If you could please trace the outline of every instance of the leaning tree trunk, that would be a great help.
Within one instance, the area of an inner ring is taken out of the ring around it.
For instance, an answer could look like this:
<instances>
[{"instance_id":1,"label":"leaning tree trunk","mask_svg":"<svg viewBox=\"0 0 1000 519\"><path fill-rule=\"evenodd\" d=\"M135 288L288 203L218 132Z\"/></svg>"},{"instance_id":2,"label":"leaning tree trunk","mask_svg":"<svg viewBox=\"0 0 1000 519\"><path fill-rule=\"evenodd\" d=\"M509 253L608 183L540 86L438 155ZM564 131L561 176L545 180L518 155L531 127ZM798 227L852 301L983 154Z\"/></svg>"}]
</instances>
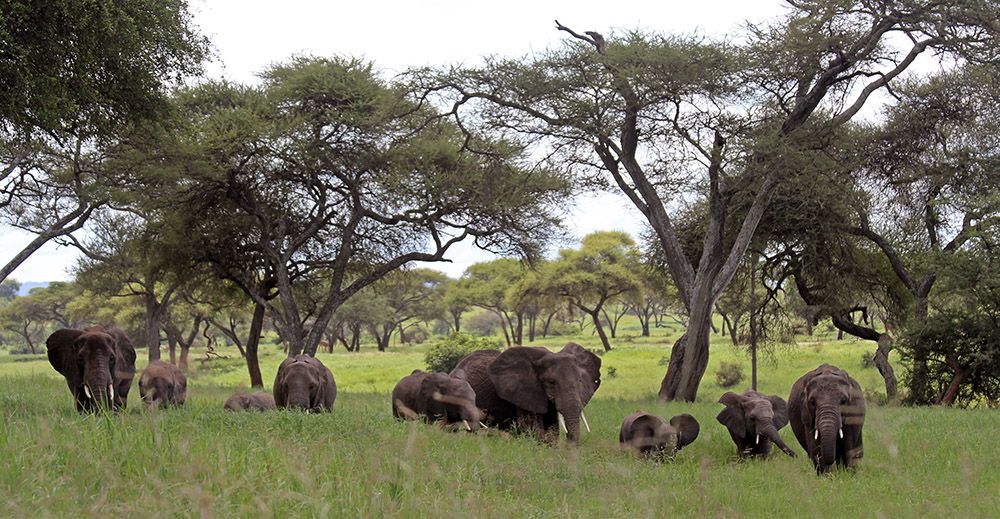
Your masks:
<instances>
[{"instance_id":1,"label":"leaning tree trunk","mask_svg":"<svg viewBox=\"0 0 1000 519\"><path fill-rule=\"evenodd\" d=\"M591 316L596 332L597 332L601 341L605 351L611 351L612 347L608 337L606 334L600 321L600 315L599 310L590 311L580 307Z\"/></svg>"},{"instance_id":2,"label":"leaning tree trunk","mask_svg":"<svg viewBox=\"0 0 1000 519\"><path fill-rule=\"evenodd\" d=\"M879 335L878 342L878 347L873 358L874 363L884 380L887 398L891 401L897 394L897 379L893 368L889 362L888 357L893 347L893 339L889 334L885 333Z\"/></svg>"},{"instance_id":3,"label":"leaning tree trunk","mask_svg":"<svg viewBox=\"0 0 1000 519\"><path fill-rule=\"evenodd\" d=\"M711 304L701 304L693 307L686 332L674 343L667 371L662 381L658 396L660 401L695 401L699 384L708 364L710 338L709 334L710 330L709 321L711 317Z\"/></svg>"},{"instance_id":4,"label":"leaning tree trunk","mask_svg":"<svg viewBox=\"0 0 1000 519\"><path fill-rule=\"evenodd\" d=\"M249 334L246 344L245 355L250 381L251 388L263 388L263 381L259 363L258 351L266 308L264 304L257 302L254 307L254 312L251 320Z\"/></svg>"}]
</instances>

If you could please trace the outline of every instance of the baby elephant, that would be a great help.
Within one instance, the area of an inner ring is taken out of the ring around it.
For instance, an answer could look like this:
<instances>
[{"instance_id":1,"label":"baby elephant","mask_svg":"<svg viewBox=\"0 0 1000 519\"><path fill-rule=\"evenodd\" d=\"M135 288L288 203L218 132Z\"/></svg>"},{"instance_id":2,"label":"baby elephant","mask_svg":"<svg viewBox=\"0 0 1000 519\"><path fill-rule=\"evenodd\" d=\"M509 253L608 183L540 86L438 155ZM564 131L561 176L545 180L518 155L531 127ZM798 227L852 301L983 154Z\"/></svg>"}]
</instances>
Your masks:
<instances>
[{"instance_id":1,"label":"baby elephant","mask_svg":"<svg viewBox=\"0 0 1000 519\"><path fill-rule=\"evenodd\" d=\"M263 411L276 409L275 401L272 395L263 391L258 391L251 393L238 393L233 395L227 399L224 405L224 410L235 411Z\"/></svg>"},{"instance_id":2,"label":"baby elephant","mask_svg":"<svg viewBox=\"0 0 1000 519\"><path fill-rule=\"evenodd\" d=\"M619 441L623 444L645 456L660 459L666 456L671 456L685 446L693 442L698 436L700 429L699 424L695 418L688 414L682 414L672 417L668 423L658 416L638 411L625 418L621 427Z\"/></svg>"},{"instance_id":3,"label":"baby elephant","mask_svg":"<svg viewBox=\"0 0 1000 519\"><path fill-rule=\"evenodd\" d=\"M143 401L150 406L164 406L168 405L181 406L186 402L186 376L175 366L155 359L144 369L139 382L140 394Z\"/></svg>"},{"instance_id":4,"label":"baby elephant","mask_svg":"<svg viewBox=\"0 0 1000 519\"><path fill-rule=\"evenodd\" d=\"M298 355L284 360L279 366L273 387L273 394L276 405L281 408L300 409L309 412L322 412L331 410L337 395L337 390L335 381L331 371L318 359L305 355Z\"/></svg>"},{"instance_id":5,"label":"baby elephant","mask_svg":"<svg viewBox=\"0 0 1000 519\"><path fill-rule=\"evenodd\" d=\"M742 394L727 392L718 401L727 407L717 415L717 420L727 428L737 448L740 458L751 457L765 457L770 454L772 441L788 456L795 457L795 453L784 443L777 431L788 423L788 407L785 401L778 396L766 395L749 390Z\"/></svg>"},{"instance_id":6,"label":"baby elephant","mask_svg":"<svg viewBox=\"0 0 1000 519\"><path fill-rule=\"evenodd\" d=\"M466 431L474 431L480 428L481 413L476 406L476 395L469 383L464 379L464 370L457 370L455 375L440 373L428 373L415 369L411 374L401 379L392 392L392 401L393 415L398 419L422 419L426 421L441 421L448 425L462 426Z\"/></svg>"}]
</instances>

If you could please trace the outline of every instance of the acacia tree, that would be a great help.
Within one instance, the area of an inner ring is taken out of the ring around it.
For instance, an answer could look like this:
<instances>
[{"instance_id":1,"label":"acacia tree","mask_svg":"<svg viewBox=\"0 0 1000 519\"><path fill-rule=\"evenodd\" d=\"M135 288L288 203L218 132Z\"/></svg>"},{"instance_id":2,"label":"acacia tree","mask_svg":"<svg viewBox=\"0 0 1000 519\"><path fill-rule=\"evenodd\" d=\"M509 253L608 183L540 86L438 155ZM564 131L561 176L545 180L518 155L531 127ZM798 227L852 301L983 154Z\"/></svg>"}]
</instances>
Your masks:
<instances>
[{"instance_id":1,"label":"acacia tree","mask_svg":"<svg viewBox=\"0 0 1000 519\"><path fill-rule=\"evenodd\" d=\"M199 241L194 249L223 276L237 284L259 307L270 312L291 354L314 354L336 309L358 291L413 261L442 261L453 244L470 237L479 246L510 253L532 253L535 239L544 239L555 222L551 209L565 192L565 181L550 169L519 167L519 150L500 141L467 140L452 124L435 118L433 112L377 76L371 65L357 60L302 58L266 70L261 87L249 88L213 82L181 95L182 125L161 154L182 150L174 160L175 189L170 201L183 225ZM311 286L308 307L302 307L299 286ZM490 150L479 154L463 151L463 143Z\"/></svg>"},{"instance_id":2,"label":"acacia tree","mask_svg":"<svg viewBox=\"0 0 1000 519\"><path fill-rule=\"evenodd\" d=\"M523 323L523 309L518 309L511 306L513 300L507 297L511 287L515 287L526 274L528 268L519 261L509 258L500 258L487 262L476 263L467 268L459 281L459 289L465 294L465 298L472 304L496 314L501 321L501 326L507 346L520 345L518 334L519 323Z\"/></svg>"},{"instance_id":3,"label":"acacia tree","mask_svg":"<svg viewBox=\"0 0 1000 519\"><path fill-rule=\"evenodd\" d=\"M447 278L442 272L426 269L400 270L391 273L352 297L369 298L375 301L376 308L368 318L371 331L376 340L378 351L387 351L392 334L398 330L402 333L405 324L413 320L430 321L440 316L443 311L443 301L440 291L440 284Z\"/></svg>"},{"instance_id":4,"label":"acacia tree","mask_svg":"<svg viewBox=\"0 0 1000 519\"><path fill-rule=\"evenodd\" d=\"M688 330L676 343L658 396L665 400L693 400L707 365L711 311L743 259L774 188L791 169L783 163L786 153L800 148L803 137L810 141L851 120L868 102L873 93L885 88L909 67L919 55L929 50L985 61L996 57L998 7L976 1L916 3L859 0L850 2L790 1L786 16L769 26L751 26L746 45L714 44L698 38L648 36L634 33L608 38L594 31L580 34L556 22L572 38L564 47L523 60L490 59L483 68L452 70L433 80L423 91L442 95L456 117L467 125L530 138L548 154L561 155L590 175L609 179L647 219L665 252L667 266L688 313ZM708 223L697 262L684 255L668 208L695 187L707 195ZM753 201L738 213L729 205L737 193ZM732 240L725 240L724 229L734 224L738 231ZM901 37L909 46L899 51L890 44Z\"/></svg>"},{"instance_id":5,"label":"acacia tree","mask_svg":"<svg viewBox=\"0 0 1000 519\"><path fill-rule=\"evenodd\" d=\"M73 1L45 2L15 0L5 3L0 20L0 38L3 42L0 68L0 168L0 220L37 236L0 269L1 281L46 242L79 231L91 215L107 201L104 195L93 187L108 172L100 167L106 151L134 130L135 125L164 115L166 89L188 75L199 73L208 51L208 42L194 30L185 1L109 0L99 6Z\"/></svg>"},{"instance_id":6,"label":"acacia tree","mask_svg":"<svg viewBox=\"0 0 1000 519\"><path fill-rule=\"evenodd\" d=\"M579 250L567 249L561 250L558 259L550 263L541 276L544 290L565 298L574 306L589 316L605 350L609 351L613 348L601 322L606 303L616 298L633 294L639 287L637 273L640 268L640 253L631 237L623 232L605 231L592 233L584 237Z\"/></svg>"}]
</instances>

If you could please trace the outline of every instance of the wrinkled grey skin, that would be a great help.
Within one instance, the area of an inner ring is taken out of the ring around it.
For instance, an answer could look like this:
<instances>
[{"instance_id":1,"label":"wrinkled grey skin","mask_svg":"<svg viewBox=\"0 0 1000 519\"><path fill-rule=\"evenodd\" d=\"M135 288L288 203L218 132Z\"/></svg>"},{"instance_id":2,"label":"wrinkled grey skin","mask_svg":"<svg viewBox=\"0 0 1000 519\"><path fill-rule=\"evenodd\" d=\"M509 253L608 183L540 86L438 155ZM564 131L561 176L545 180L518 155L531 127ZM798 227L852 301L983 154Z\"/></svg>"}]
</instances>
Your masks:
<instances>
[{"instance_id":1,"label":"wrinkled grey skin","mask_svg":"<svg viewBox=\"0 0 1000 519\"><path fill-rule=\"evenodd\" d=\"M155 407L162 406L183 406L186 400L186 377L177 366L157 360L150 362L143 372L139 382L140 394L143 401L147 406Z\"/></svg>"},{"instance_id":2,"label":"wrinkled grey skin","mask_svg":"<svg viewBox=\"0 0 1000 519\"><path fill-rule=\"evenodd\" d=\"M463 358L452 373L463 370L476 395L477 407L485 412L487 424L503 429L518 428L532 432L540 437L554 440L559 437L558 412L564 416L567 431L567 440L575 445L579 443L581 413L599 386L601 359L577 344L569 343L560 351L555 353L541 347L513 347L501 352L494 350L481 350Z\"/></svg>"},{"instance_id":3,"label":"wrinkled grey skin","mask_svg":"<svg viewBox=\"0 0 1000 519\"><path fill-rule=\"evenodd\" d=\"M392 393L392 401L393 415L398 419L420 419L431 422L442 422L455 428L472 432L479 429L482 416L475 404L475 393L465 378L465 372L460 370L454 375L442 373L427 373L420 370L415 370L396 385Z\"/></svg>"},{"instance_id":4,"label":"wrinkled grey skin","mask_svg":"<svg viewBox=\"0 0 1000 519\"><path fill-rule=\"evenodd\" d=\"M830 472L836 465L853 469L863 455L862 431L865 413L865 402L861 387L846 371L828 364L824 364L804 375L794 383L789 398L789 417L792 430L820 474Z\"/></svg>"},{"instance_id":5,"label":"wrinkled grey skin","mask_svg":"<svg viewBox=\"0 0 1000 519\"><path fill-rule=\"evenodd\" d=\"M102 409L120 410L126 408L128 395L135 373L135 350L125 333L119 329L94 326L83 330L66 328L58 330L46 338L47 354L50 364L64 377L73 396L78 411L87 412Z\"/></svg>"},{"instance_id":6,"label":"wrinkled grey skin","mask_svg":"<svg viewBox=\"0 0 1000 519\"><path fill-rule=\"evenodd\" d=\"M299 355L285 359L279 366L273 387L273 392L275 403L278 408L300 409L309 412L322 412L331 410L336 398L337 388L331 371L318 359L305 355Z\"/></svg>"},{"instance_id":7,"label":"wrinkled grey skin","mask_svg":"<svg viewBox=\"0 0 1000 519\"><path fill-rule=\"evenodd\" d=\"M235 411L263 411L276 409L275 401L272 395L263 391L258 391L251 393L238 393L233 395L227 399L224 405L224 410Z\"/></svg>"},{"instance_id":8,"label":"wrinkled grey skin","mask_svg":"<svg viewBox=\"0 0 1000 519\"><path fill-rule=\"evenodd\" d=\"M727 428L735 444L740 457L765 457L770 455L772 442L778 446L783 452L792 457L797 456L783 441L778 431L788 423L788 408L786 402L778 396L767 395L750 390L742 394L727 392L718 401L726 406L717 416L717 420Z\"/></svg>"},{"instance_id":9,"label":"wrinkled grey skin","mask_svg":"<svg viewBox=\"0 0 1000 519\"><path fill-rule=\"evenodd\" d=\"M643 411L638 411L624 418L620 431L619 440L621 444L636 451L643 456L662 460L666 457L672 456L683 447L693 442L698 436L701 427L695 418L688 414L682 414L672 417L668 423L661 417Z\"/></svg>"}]
</instances>

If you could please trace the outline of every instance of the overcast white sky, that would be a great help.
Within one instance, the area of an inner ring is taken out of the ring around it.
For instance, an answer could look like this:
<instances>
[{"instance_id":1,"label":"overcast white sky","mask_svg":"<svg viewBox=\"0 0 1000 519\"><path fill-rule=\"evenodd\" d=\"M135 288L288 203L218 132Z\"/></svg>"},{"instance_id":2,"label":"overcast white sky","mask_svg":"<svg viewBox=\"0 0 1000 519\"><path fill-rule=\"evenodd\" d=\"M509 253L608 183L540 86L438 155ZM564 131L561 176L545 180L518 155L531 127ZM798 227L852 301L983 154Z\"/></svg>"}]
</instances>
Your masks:
<instances>
[{"instance_id":1,"label":"overcast white sky","mask_svg":"<svg viewBox=\"0 0 1000 519\"><path fill-rule=\"evenodd\" d=\"M240 82L256 82L255 74L269 64L297 54L362 56L374 62L388 76L414 66L477 62L484 55L521 56L553 46L566 35L554 29L554 18L579 31L594 30L608 35L615 29L637 29L667 33L698 33L715 36L738 35L745 20L759 22L781 14L780 0L706 0L696 1L669 0L651 1L614 0L598 2L581 0L484 2L462 1L336 1L188 0L196 23L216 47L216 61L208 67L208 75ZM626 200L613 194L584 196L576 201L565 223L577 238L596 230L623 230L637 235L644 221ZM67 280L78 253L74 250L49 243L20 266L11 277L23 281ZM453 263L430 265L456 277L471 263L488 259L490 255L464 245L448 255ZM9 231L0 233L0 262L5 263L32 238L27 234Z\"/></svg>"}]
</instances>

